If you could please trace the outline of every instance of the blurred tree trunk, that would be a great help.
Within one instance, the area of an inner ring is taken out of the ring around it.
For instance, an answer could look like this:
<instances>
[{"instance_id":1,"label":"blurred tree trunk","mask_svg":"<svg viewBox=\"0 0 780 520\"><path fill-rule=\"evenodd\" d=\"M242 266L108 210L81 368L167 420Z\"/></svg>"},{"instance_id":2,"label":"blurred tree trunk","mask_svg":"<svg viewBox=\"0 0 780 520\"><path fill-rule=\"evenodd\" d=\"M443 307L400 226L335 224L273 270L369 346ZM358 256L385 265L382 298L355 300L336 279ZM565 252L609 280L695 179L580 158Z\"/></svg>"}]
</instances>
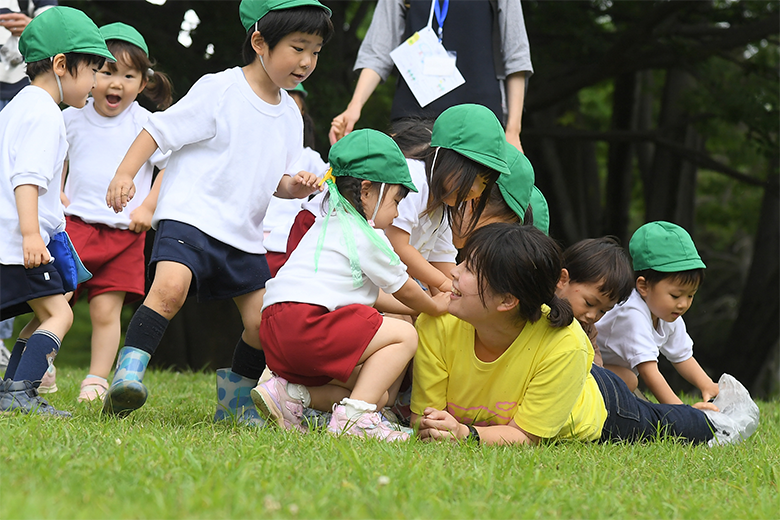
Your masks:
<instances>
[{"instance_id":1,"label":"blurred tree trunk","mask_svg":"<svg viewBox=\"0 0 780 520\"><path fill-rule=\"evenodd\" d=\"M770 172L761 207L752 264L743 290L739 312L725 345L728 361L723 368L749 387L755 381L777 342L780 337L780 199L778 195L780 187L780 175L778 175L778 157L770 165Z\"/></svg>"}]
</instances>

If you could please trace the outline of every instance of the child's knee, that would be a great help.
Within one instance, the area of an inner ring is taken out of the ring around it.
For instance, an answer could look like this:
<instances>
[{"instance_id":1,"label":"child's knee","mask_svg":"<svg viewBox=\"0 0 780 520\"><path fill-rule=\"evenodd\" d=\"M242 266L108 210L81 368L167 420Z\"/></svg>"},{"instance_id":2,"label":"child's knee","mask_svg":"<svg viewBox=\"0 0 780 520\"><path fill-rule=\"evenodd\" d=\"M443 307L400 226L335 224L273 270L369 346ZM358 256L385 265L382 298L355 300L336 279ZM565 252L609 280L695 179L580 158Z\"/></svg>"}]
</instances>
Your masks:
<instances>
[{"instance_id":1,"label":"child's knee","mask_svg":"<svg viewBox=\"0 0 780 520\"><path fill-rule=\"evenodd\" d=\"M189 289L189 285L180 280L174 279L165 279L155 278L147 298L158 304L162 307L163 314L174 313L178 311L183 305ZM146 305L153 308L155 308L151 305Z\"/></svg>"}]
</instances>

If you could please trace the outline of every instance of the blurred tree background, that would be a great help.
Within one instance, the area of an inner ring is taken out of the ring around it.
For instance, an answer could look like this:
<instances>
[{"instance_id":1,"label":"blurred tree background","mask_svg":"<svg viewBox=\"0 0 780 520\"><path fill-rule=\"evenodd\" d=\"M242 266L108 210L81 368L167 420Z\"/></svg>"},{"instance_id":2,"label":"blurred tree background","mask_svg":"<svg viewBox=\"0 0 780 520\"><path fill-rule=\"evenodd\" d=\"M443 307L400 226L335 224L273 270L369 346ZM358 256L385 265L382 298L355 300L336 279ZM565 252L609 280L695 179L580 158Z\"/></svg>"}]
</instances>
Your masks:
<instances>
[{"instance_id":1,"label":"blurred tree background","mask_svg":"<svg viewBox=\"0 0 780 520\"><path fill-rule=\"evenodd\" d=\"M780 215L779 82L780 4L773 0L670 2L590 0L560 2L522 0L535 71L528 83L522 142L551 208L551 233L564 247L582 238L612 234L626 245L635 228L650 220L670 220L690 231L708 267L707 278L685 320L696 347L696 357L712 376L729 371L759 395L777 394L780 377ZM239 50L245 35L238 18L238 1L151 0L114 1L60 0L87 13L100 25L121 20L141 30L160 69L171 75L178 99L202 75L242 64ZM361 41L370 22L375 1L324 1L333 11L335 34L324 48L316 71L306 83L309 109L317 128L317 150L327 157L329 121L346 108L358 75L351 70ZM232 309L193 311L189 324L169 329L168 344L207 339L212 349L221 339L228 363L241 326ZM358 127L386 128L395 85L393 79L380 86L364 109ZM162 344L159 356L168 348L186 348ZM687 388L681 380L675 380L674 388ZM182 339L183 329L196 339ZM675 371L663 370L672 379Z\"/></svg>"}]
</instances>

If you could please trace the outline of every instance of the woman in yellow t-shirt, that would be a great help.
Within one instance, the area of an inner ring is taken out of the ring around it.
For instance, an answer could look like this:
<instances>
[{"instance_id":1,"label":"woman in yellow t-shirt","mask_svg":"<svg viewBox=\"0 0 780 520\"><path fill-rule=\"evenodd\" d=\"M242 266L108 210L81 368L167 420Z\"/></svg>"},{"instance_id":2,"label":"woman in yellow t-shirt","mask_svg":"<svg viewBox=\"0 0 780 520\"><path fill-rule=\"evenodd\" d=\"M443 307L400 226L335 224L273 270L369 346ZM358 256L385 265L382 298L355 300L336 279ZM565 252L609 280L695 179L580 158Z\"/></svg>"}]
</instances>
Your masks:
<instances>
[{"instance_id":1,"label":"woman in yellow t-shirt","mask_svg":"<svg viewBox=\"0 0 780 520\"><path fill-rule=\"evenodd\" d=\"M553 240L533 227L498 222L476 230L463 249L464 262L454 268L450 314L438 317L421 316L416 323L420 341L415 358L411 407L413 423L418 425L420 438L431 440L456 440L470 438L490 444L519 443L537 444L541 439L635 440L667 436L680 437L690 442L727 442L740 439L736 432L719 431L723 414L709 409L705 412L686 405L664 405L641 401L612 373L593 364L594 350L578 321L573 319L571 305L554 294L562 271L561 251Z\"/></svg>"}]
</instances>

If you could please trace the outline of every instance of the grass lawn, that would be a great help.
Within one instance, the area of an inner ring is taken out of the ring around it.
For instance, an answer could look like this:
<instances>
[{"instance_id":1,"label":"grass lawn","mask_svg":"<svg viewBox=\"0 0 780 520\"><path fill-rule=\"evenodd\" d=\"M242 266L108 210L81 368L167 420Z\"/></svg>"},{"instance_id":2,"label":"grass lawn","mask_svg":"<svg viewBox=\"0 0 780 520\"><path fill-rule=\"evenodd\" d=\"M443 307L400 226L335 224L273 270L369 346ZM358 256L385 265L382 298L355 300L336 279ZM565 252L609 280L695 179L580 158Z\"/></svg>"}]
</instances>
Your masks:
<instances>
[{"instance_id":1,"label":"grass lawn","mask_svg":"<svg viewBox=\"0 0 780 520\"><path fill-rule=\"evenodd\" d=\"M73 412L72 420L60 420L23 416L0 416L2 476L0 480L1 518L547 518L780 518L780 402L759 402L762 414L759 430L744 444L716 448L690 447L669 440L642 445L562 443L536 447L489 447L411 442L394 445L357 439L335 439L323 432L303 435L271 429L257 430L212 422L215 402L214 374L150 371L145 379L152 394L146 406L122 420L101 417L98 404L75 404L86 366L57 358L59 392L49 397L54 406Z\"/></svg>"}]
</instances>

